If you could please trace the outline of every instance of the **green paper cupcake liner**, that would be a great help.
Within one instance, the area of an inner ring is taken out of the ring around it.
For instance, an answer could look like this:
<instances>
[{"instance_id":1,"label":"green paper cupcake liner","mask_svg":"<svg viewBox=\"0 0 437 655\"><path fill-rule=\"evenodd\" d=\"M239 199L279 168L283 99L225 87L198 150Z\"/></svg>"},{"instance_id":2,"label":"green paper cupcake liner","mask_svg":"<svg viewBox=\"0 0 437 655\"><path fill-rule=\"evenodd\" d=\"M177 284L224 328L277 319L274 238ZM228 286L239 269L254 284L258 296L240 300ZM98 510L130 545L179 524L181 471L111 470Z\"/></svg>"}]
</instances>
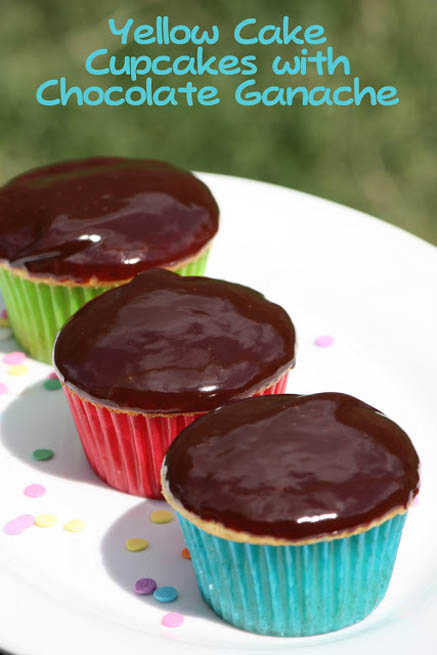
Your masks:
<instances>
[{"instance_id":1,"label":"green paper cupcake liner","mask_svg":"<svg viewBox=\"0 0 437 655\"><path fill-rule=\"evenodd\" d=\"M0 266L0 284L12 330L16 339L20 345L31 357L50 364L52 360L52 348L57 333L71 316L87 302L117 285L81 286L70 286L59 284L48 284L41 282L35 282L14 273L9 269ZM175 271L182 275L203 275L209 252L208 250L195 260Z\"/></svg>"},{"instance_id":2,"label":"green paper cupcake liner","mask_svg":"<svg viewBox=\"0 0 437 655\"><path fill-rule=\"evenodd\" d=\"M16 339L24 350L34 358L47 363L51 363L52 349L57 332L76 311L91 299L111 288L110 286L101 286L95 287L81 286L52 285L39 282L34 282L19 275L14 274L7 269L0 268L0 284L12 330Z\"/></svg>"},{"instance_id":3,"label":"green paper cupcake liner","mask_svg":"<svg viewBox=\"0 0 437 655\"><path fill-rule=\"evenodd\" d=\"M186 276L203 276L205 272L207 262L210 250L208 249L202 254L194 260L186 265L175 270L175 272L181 275Z\"/></svg>"},{"instance_id":4,"label":"green paper cupcake liner","mask_svg":"<svg viewBox=\"0 0 437 655\"><path fill-rule=\"evenodd\" d=\"M215 613L228 622L245 630L266 635L295 637L314 635L334 631L358 622L368 615L383 599L391 577L406 514L400 514L371 529L353 536L305 545L269 546L233 542L207 533L178 514L185 541L191 556L196 578L202 597Z\"/></svg>"}]
</instances>

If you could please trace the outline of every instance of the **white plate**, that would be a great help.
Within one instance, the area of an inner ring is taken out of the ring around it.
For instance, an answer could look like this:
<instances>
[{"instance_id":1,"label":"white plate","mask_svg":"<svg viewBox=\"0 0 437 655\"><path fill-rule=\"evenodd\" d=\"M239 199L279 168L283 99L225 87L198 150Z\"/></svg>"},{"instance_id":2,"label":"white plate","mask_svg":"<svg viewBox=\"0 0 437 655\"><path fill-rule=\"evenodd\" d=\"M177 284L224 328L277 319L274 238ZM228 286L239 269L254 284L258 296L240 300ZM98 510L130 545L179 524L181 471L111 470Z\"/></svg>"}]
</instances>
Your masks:
<instances>
[{"instance_id":1,"label":"white plate","mask_svg":"<svg viewBox=\"0 0 437 655\"><path fill-rule=\"evenodd\" d=\"M28 360L29 374L12 378L5 363L0 363L0 378L11 391L1 396L0 475L0 525L20 514L56 513L60 523L51 529L32 528L14 538L0 531L0 646L19 655L66 655L96 651L111 655L159 648L159 653L292 653L357 655L395 650L400 655L409 655L420 645L421 655L435 655L437 647L437 405L436 401L437 337L436 276L435 248L389 225L342 206L276 186L218 175L202 175L216 196L222 212L221 229L211 255L207 274L249 284L286 308L296 324L299 344L297 369L291 375L288 390L301 393L333 390L351 393L386 412L410 434L422 460L422 487L419 503L409 514L389 592L377 610L358 625L325 636L294 639L262 637L240 631L219 620L199 598L190 562L180 556L183 543L177 522L157 526L148 519L152 510L165 504L147 501L111 490L96 478L85 461L62 391L46 391L41 383L50 367ZM133 585L139 577L153 577L162 585L176 585L181 597L169 606L133 593ZM142 535L151 542L148 551L129 553L124 546L126 539ZM176 610L186 617L182 627L170 629L160 625L163 614ZM49 462L34 463L30 454L37 447L51 447L57 456ZM40 499L24 497L23 488L34 481L45 485L48 493ZM63 530L62 524L73 517L86 520L86 531L75 535ZM335 337L334 345L326 349L314 346L315 337L327 334ZM1 342L4 352L18 348L11 339Z\"/></svg>"}]
</instances>

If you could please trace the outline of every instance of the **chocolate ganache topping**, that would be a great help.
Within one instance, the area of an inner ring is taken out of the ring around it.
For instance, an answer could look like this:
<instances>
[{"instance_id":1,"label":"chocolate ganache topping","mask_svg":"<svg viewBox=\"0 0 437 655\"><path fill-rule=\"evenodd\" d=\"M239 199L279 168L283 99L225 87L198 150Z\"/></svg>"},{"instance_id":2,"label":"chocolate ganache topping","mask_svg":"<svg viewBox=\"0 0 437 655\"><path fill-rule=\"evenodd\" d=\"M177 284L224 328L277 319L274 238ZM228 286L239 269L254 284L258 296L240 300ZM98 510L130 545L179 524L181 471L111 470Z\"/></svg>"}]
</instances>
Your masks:
<instances>
[{"instance_id":1,"label":"chocolate ganache topping","mask_svg":"<svg viewBox=\"0 0 437 655\"><path fill-rule=\"evenodd\" d=\"M101 157L59 163L32 170L13 179L0 189L0 257L12 267L22 269L30 276L81 283L96 279L102 282L128 280L138 273L156 266L174 266L193 257L207 245L218 230L218 207L208 188L191 173L166 163L152 160Z\"/></svg>"},{"instance_id":2,"label":"chocolate ganache topping","mask_svg":"<svg viewBox=\"0 0 437 655\"><path fill-rule=\"evenodd\" d=\"M156 413L201 412L213 409L230 399L250 396L273 383L295 363L295 332L291 320L281 307L266 300L260 293L241 285L203 277L183 277L163 269L153 269L138 276L128 284L106 292L81 308L58 334L54 348L54 363L61 380L72 390L89 399L108 406Z\"/></svg>"},{"instance_id":3,"label":"chocolate ganache topping","mask_svg":"<svg viewBox=\"0 0 437 655\"><path fill-rule=\"evenodd\" d=\"M353 397L339 393L320 393L312 395L280 395L251 398L228 404L200 418L180 433L167 452L164 471L168 487L174 500L203 520L217 522L236 531L294 541L321 537L365 525L382 517L394 509L405 509L418 491L419 477L419 461L411 441L401 428L379 411Z\"/></svg>"}]
</instances>

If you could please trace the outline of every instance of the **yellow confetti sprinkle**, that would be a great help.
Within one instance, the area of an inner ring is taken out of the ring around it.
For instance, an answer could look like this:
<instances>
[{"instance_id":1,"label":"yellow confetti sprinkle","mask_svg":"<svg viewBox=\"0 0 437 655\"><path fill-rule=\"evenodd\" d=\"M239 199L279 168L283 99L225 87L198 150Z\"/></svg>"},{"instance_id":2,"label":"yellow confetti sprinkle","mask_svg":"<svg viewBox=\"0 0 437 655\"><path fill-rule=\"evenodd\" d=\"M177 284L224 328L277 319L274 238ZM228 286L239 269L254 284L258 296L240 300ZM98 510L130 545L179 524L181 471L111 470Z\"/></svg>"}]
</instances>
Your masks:
<instances>
[{"instance_id":1,"label":"yellow confetti sprinkle","mask_svg":"<svg viewBox=\"0 0 437 655\"><path fill-rule=\"evenodd\" d=\"M150 518L152 522L159 524L163 524L171 522L174 518L172 513L170 511L164 510L156 510L151 514Z\"/></svg>"},{"instance_id":2,"label":"yellow confetti sprinkle","mask_svg":"<svg viewBox=\"0 0 437 655\"><path fill-rule=\"evenodd\" d=\"M51 514L41 514L35 518L35 525L42 528L47 528L52 527L57 523L57 519L55 515Z\"/></svg>"},{"instance_id":3,"label":"yellow confetti sprinkle","mask_svg":"<svg viewBox=\"0 0 437 655\"><path fill-rule=\"evenodd\" d=\"M21 376L25 375L28 371L28 367L26 365L22 364L15 364L17 365L10 366L8 369L8 374L14 376Z\"/></svg>"},{"instance_id":4,"label":"yellow confetti sprinkle","mask_svg":"<svg viewBox=\"0 0 437 655\"><path fill-rule=\"evenodd\" d=\"M78 519L74 519L69 521L63 526L66 531L74 533L83 531L85 527L85 522L82 520Z\"/></svg>"},{"instance_id":5,"label":"yellow confetti sprinkle","mask_svg":"<svg viewBox=\"0 0 437 655\"><path fill-rule=\"evenodd\" d=\"M8 318L0 317L0 327L3 328L9 328L10 326L9 320Z\"/></svg>"},{"instance_id":6,"label":"yellow confetti sprinkle","mask_svg":"<svg viewBox=\"0 0 437 655\"><path fill-rule=\"evenodd\" d=\"M136 552L144 550L149 546L149 542L145 539L141 538L131 538L126 541L126 547L129 551L134 552Z\"/></svg>"}]
</instances>

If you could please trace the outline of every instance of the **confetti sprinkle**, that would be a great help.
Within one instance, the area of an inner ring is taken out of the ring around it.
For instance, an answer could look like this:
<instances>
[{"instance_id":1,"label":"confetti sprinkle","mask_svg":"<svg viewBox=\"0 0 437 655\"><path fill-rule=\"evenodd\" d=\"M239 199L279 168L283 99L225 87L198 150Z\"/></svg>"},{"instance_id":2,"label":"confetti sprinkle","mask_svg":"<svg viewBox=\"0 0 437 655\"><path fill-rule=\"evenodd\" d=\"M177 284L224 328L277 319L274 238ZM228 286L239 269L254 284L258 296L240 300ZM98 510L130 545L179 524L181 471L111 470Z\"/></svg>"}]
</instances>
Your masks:
<instances>
[{"instance_id":1,"label":"confetti sprinkle","mask_svg":"<svg viewBox=\"0 0 437 655\"><path fill-rule=\"evenodd\" d=\"M7 371L9 375L17 377L25 375L28 371L28 367L26 365L22 364L18 364L11 366Z\"/></svg>"},{"instance_id":2,"label":"confetti sprinkle","mask_svg":"<svg viewBox=\"0 0 437 655\"><path fill-rule=\"evenodd\" d=\"M4 309L3 309L0 314L0 327L3 328L9 328L10 326L9 318L6 310Z\"/></svg>"},{"instance_id":3,"label":"confetti sprinkle","mask_svg":"<svg viewBox=\"0 0 437 655\"><path fill-rule=\"evenodd\" d=\"M314 344L320 347L329 347L333 345L334 341L334 337L327 335L322 335L324 336L320 336L315 339Z\"/></svg>"},{"instance_id":4,"label":"confetti sprinkle","mask_svg":"<svg viewBox=\"0 0 437 655\"><path fill-rule=\"evenodd\" d=\"M46 493L46 490L44 486L40 484L35 483L35 484L28 485L24 490L24 495L31 498L38 498L42 496Z\"/></svg>"},{"instance_id":5,"label":"confetti sprinkle","mask_svg":"<svg viewBox=\"0 0 437 655\"><path fill-rule=\"evenodd\" d=\"M8 365L15 365L22 364L26 357L25 353L20 351L16 351L14 352L8 353L4 355L2 359L3 363L7 364Z\"/></svg>"},{"instance_id":6,"label":"confetti sprinkle","mask_svg":"<svg viewBox=\"0 0 437 655\"><path fill-rule=\"evenodd\" d=\"M4 394L8 393L8 389L6 385L5 384L0 382L0 394Z\"/></svg>"},{"instance_id":7,"label":"confetti sprinkle","mask_svg":"<svg viewBox=\"0 0 437 655\"><path fill-rule=\"evenodd\" d=\"M46 380L45 380L43 385L46 390L57 390L61 388L61 384L58 378L50 378L50 377Z\"/></svg>"},{"instance_id":8,"label":"confetti sprinkle","mask_svg":"<svg viewBox=\"0 0 437 655\"><path fill-rule=\"evenodd\" d=\"M181 556L186 559L189 560L191 560L191 556L189 551L188 548L185 547L181 552Z\"/></svg>"},{"instance_id":9,"label":"confetti sprinkle","mask_svg":"<svg viewBox=\"0 0 437 655\"><path fill-rule=\"evenodd\" d=\"M25 530L33 526L35 522L34 516L26 514L28 515L22 515L10 521L4 526L3 530L6 534L11 535L16 535L21 533Z\"/></svg>"},{"instance_id":10,"label":"confetti sprinkle","mask_svg":"<svg viewBox=\"0 0 437 655\"><path fill-rule=\"evenodd\" d=\"M85 522L83 520L77 519L73 519L64 524L64 529L69 532L74 533L80 532L84 530L85 526Z\"/></svg>"},{"instance_id":11,"label":"confetti sprinkle","mask_svg":"<svg viewBox=\"0 0 437 655\"><path fill-rule=\"evenodd\" d=\"M48 379L58 379L58 377L55 371L53 371L48 375Z\"/></svg>"},{"instance_id":12,"label":"confetti sprinkle","mask_svg":"<svg viewBox=\"0 0 437 655\"><path fill-rule=\"evenodd\" d=\"M136 593L142 595L150 595L157 589L157 584L155 580L151 578L142 578L137 580L134 588Z\"/></svg>"},{"instance_id":13,"label":"confetti sprinkle","mask_svg":"<svg viewBox=\"0 0 437 655\"><path fill-rule=\"evenodd\" d=\"M52 459L54 456L54 452L50 449L46 449L42 448L44 449L36 449L32 454L33 459L37 461L46 461Z\"/></svg>"},{"instance_id":14,"label":"confetti sprinkle","mask_svg":"<svg viewBox=\"0 0 437 655\"><path fill-rule=\"evenodd\" d=\"M149 542L145 539L141 538L131 538L126 541L126 547L129 551L134 552L138 552L144 550L149 546Z\"/></svg>"},{"instance_id":15,"label":"confetti sprinkle","mask_svg":"<svg viewBox=\"0 0 437 655\"><path fill-rule=\"evenodd\" d=\"M164 524L168 523L172 521L174 517L172 513L170 511L164 510L156 510L151 514L150 518L152 522L159 524Z\"/></svg>"},{"instance_id":16,"label":"confetti sprinkle","mask_svg":"<svg viewBox=\"0 0 437 655\"><path fill-rule=\"evenodd\" d=\"M57 519L55 515L51 514L40 514L42 515L38 515L35 519L35 525L42 528L48 528L52 527L57 523Z\"/></svg>"},{"instance_id":17,"label":"confetti sprinkle","mask_svg":"<svg viewBox=\"0 0 437 655\"><path fill-rule=\"evenodd\" d=\"M154 591L153 596L157 601L164 603L172 602L176 600L178 596L178 593L175 587L169 586L160 587Z\"/></svg>"},{"instance_id":18,"label":"confetti sprinkle","mask_svg":"<svg viewBox=\"0 0 437 655\"><path fill-rule=\"evenodd\" d=\"M177 612L170 612L172 613L165 614L160 622L166 627L172 627L170 628L178 627L182 625L184 621L183 615Z\"/></svg>"}]
</instances>

